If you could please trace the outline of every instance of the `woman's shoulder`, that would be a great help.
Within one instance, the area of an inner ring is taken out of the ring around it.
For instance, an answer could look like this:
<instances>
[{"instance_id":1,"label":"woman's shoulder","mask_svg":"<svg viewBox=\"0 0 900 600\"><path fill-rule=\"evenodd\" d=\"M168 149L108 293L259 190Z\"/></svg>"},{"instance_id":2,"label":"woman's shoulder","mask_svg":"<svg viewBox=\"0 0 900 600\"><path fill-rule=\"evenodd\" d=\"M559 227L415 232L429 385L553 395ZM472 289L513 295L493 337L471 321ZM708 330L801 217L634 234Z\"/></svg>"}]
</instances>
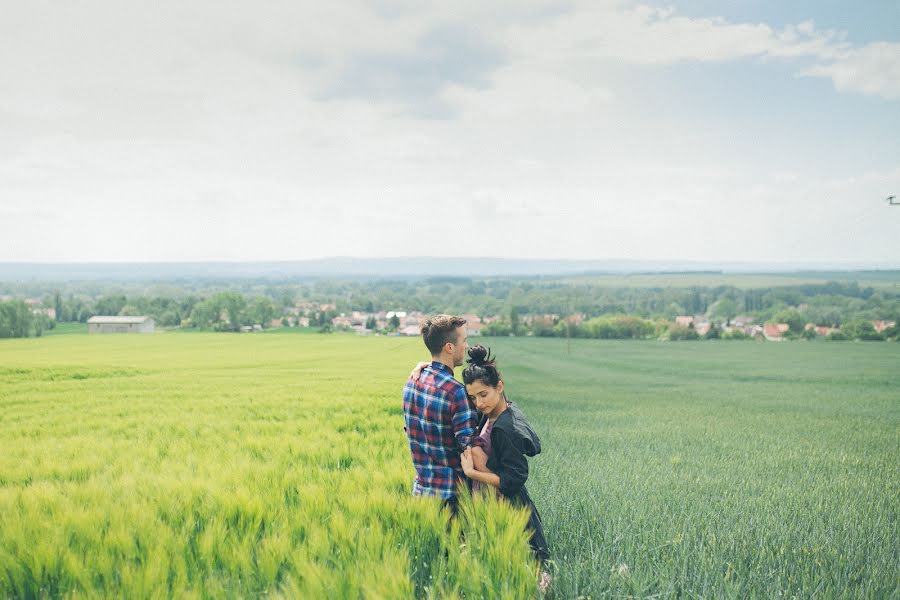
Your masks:
<instances>
[{"instance_id":1,"label":"woman's shoulder","mask_svg":"<svg viewBox=\"0 0 900 600\"><path fill-rule=\"evenodd\" d=\"M541 451L540 441L536 433L528 421L524 414L514 403L510 403L508 409L501 414L496 420L493 426L494 430L503 431L527 456L534 456Z\"/></svg>"}]
</instances>

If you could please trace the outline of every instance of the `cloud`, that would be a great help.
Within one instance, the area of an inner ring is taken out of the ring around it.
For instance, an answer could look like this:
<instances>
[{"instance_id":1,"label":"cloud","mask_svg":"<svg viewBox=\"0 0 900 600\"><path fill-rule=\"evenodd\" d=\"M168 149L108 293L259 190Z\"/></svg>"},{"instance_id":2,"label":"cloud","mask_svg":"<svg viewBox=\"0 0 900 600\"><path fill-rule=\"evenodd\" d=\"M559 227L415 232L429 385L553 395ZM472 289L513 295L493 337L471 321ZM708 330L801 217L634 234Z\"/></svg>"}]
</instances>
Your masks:
<instances>
[{"instance_id":1,"label":"cloud","mask_svg":"<svg viewBox=\"0 0 900 600\"><path fill-rule=\"evenodd\" d=\"M439 94L448 86L482 89L488 87L491 73L504 61L504 51L486 40L476 29L459 25L441 25L426 31L411 48L389 51L356 51L342 61L335 76L323 95L324 99L358 98L377 101L390 100L408 103L422 116L433 116L452 110L439 102Z\"/></svg>"},{"instance_id":2,"label":"cloud","mask_svg":"<svg viewBox=\"0 0 900 600\"><path fill-rule=\"evenodd\" d=\"M753 258L779 255L779 238L759 242L757 221L785 223L781 238L791 235L819 194L851 201L860 189L821 189L785 220L782 207L811 181L885 168L895 142L792 126L787 111L784 130L774 130L761 115L794 108L763 104L742 123L685 113L658 91L656 76L673 64L779 62L811 76L831 78L839 91L891 97L896 91L895 44L852 45L841 32L821 31L810 21L777 29L766 23L734 23L606 0L583 2L419 2L400 0L318 3L275 0L263 8L230 1L153 4L85 0L76 4L8 3L0 29L0 207L17 218L0 219L0 260L139 258L168 260L300 258L335 254L408 255L423 251L420 224L437 210L465 221L464 242L485 241L506 255L595 257L609 255ZM876 256L897 237L883 222L854 254ZM881 198L897 189L896 177L880 182L862 181L866 194ZM116 214L139 219L146 232L133 235L114 224ZM867 126L862 114L837 113L826 117ZM843 215L837 205L817 217L825 227L831 214ZM848 247L823 245L821 251L837 257ZM730 240L705 232L737 228ZM59 217L53 223L33 206Z\"/></svg>"},{"instance_id":3,"label":"cloud","mask_svg":"<svg viewBox=\"0 0 900 600\"><path fill-rule=\"evenodd\" d=\"M849 50L832 63L817 65L803 72L807 76L831 78L837 90L856 92L871 96L878 96L889 99L900 99L900 43L876 42L857 49Z\"/></svg>"},{"instance_id":4,"label":"cloud","mask_svg":"<svg viewBox=\"0 0 900 600\"><path fill-rule=\"evenodd\" d=\"M538 24L524 23L511 26L504 40L518 55L546 65L562 65L580 61L589 65L603 60L637 65L664 66L685 62L717 63L747 59L792 61L813 60L816 64L801 71L802 75L830 77L838 91L856 92L891 99L900 98L900 43L879 42L860 47L852 46L844 32L817 29L813 21L806 21L777 30L765 23L732 23L720 17L692 18L678 15L673 9L661 9L641 5L628 9L612 3L591 2L580 4L576 10Z\"/></svg>"}]
</instances>

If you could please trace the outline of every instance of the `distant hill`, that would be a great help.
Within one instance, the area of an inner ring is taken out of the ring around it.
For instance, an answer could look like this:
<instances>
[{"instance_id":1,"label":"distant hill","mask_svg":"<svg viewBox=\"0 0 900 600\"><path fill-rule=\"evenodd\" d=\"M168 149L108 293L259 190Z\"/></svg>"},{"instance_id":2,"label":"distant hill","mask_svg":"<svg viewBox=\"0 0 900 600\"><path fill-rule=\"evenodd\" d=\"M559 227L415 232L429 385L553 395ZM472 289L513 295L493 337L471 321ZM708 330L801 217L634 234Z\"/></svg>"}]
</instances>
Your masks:
<instances>
[{"instance_id":1,"label":"distant hill","mask_svg":"<svg viewBox=\"0 0 900 600\"><path fill-rule=\"evenodd\" d=\"M491 258L447 258L427 257L367 258L336 257L307 261L263 262L133 263L0 263L0 281L166 281L195 280L345 278L418 278L430 276L473 277L506 276L552 276L586 274L620 274L694 272L733 273L776 273L806 271L842 271L900 269L900 265L877 265L857 263L729 263L633 260L550 260Z\"/></svg>"}]
</instances>

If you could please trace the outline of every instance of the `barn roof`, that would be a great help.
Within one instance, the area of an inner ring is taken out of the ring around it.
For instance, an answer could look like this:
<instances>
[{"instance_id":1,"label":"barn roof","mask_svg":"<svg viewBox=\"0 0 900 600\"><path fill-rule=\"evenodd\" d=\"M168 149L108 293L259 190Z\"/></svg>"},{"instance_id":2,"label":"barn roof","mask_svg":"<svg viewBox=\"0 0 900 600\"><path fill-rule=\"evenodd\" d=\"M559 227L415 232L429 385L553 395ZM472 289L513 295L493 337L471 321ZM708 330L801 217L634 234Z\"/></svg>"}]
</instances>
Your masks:
<instances>
[{"instance_id":1,"label":"barn roof","mask_svg":"<svg viewBox=\"0 0 900 600\"><path fill-rule=\"evenodd\" d=\"M95 316L88 319L88 324L138 324L146 322L151 317L145 316Z\"/></svg>"}]
</instances>

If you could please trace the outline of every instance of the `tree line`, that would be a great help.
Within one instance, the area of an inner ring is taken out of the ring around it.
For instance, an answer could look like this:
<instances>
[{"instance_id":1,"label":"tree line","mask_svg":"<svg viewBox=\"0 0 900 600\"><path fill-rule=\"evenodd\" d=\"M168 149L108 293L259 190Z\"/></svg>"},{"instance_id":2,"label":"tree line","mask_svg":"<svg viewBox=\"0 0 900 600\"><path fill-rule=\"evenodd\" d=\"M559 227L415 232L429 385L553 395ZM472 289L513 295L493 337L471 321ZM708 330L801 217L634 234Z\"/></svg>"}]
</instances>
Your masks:
<instances>
[{"instance_id":1,"label":"tree line","mask_svg":"<svg viewBox=\"0 0 900 600\"><path fill-rule=\"evenodd\" d=\"M22 289L41 299L45 308L54 308L58 322L85 322L93 315L151 315L160 327L185 327L227 331L250 325L268 326L272 320L286 317L298 304L313 326L327 326L335 316L354 311L369 313L392 310L457 313L502 318L484 330L498 335L519 334L622 338L659 337L660 322L674 320L677 315L707 315L712 320L727 322L739 315L752 315L757 323L778 322L789 323L794 334L797 323L836 327L870 336L861 323L878 319L900 321L900 294L888 288L874 289L849 280L812 284L762 286L749 289L732 286L647 287L612 286L589 278L442 278L417 280L319 280L300 283L249 281L219 282L210 288L188 283L131 285L124 294L116 284L89 283L75 288L47 290L32 282ZM6 307L3 314L5 335L36 335L52 324L24 313L21 308ZM580 321L573 326L564 317L579 314ZM0 284L0 291L16 290L11 284Z\"/></svg>"}]
</instances>

